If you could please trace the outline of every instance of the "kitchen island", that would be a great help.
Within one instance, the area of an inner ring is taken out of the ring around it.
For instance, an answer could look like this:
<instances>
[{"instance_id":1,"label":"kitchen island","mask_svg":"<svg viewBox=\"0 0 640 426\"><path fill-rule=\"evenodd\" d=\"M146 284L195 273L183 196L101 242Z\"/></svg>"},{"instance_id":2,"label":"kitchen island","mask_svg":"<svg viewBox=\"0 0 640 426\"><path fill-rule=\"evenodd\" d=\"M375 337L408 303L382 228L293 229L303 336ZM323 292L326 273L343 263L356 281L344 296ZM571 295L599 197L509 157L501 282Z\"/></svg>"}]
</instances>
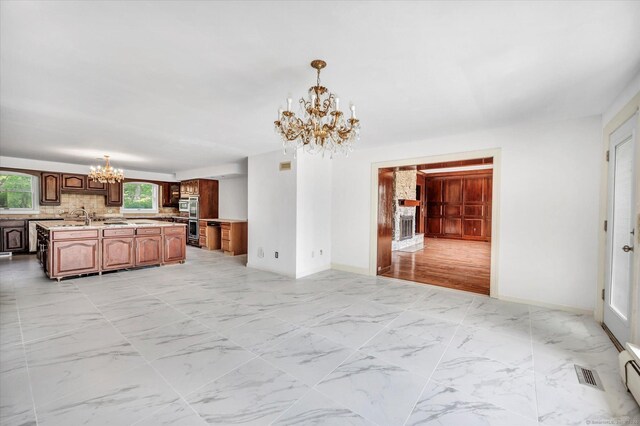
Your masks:
<instances>
[{"instance_id":1,"label":"kitchen island","mask_svg":"<svg viewBox=\"0 0 640 426\"><path fill-rule=\"evenodd\" d=\"M105 222L86 225L82 222L74 221L40 221L36 222L38 242L37 256L46 275L50 278L59 280L65 277L98 273L131 268L184 262L186 258L186 225L153 220L123 220L113 223Z\"/></svg>"}]
</instances>

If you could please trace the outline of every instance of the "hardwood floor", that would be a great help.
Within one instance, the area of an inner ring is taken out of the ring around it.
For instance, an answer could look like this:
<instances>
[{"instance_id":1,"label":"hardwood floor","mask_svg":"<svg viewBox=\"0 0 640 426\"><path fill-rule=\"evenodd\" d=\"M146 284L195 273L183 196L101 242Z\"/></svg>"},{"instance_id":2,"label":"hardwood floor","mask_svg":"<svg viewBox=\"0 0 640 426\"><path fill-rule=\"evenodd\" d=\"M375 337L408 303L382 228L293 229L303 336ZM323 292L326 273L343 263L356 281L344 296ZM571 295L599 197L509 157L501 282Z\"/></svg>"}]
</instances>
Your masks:
<instances>
[{"instance_id":1,"label":"hardwood floor","mask_svg":"<svg viewBox=\"0 0 640 426\"><path fill-rule=\"evenodd\" d=\"M391 271L383 275L391 277L463 290L483 294L489 294L490 278L490 262L491 246L490 242L446 239L425 238L424 249L415 252L397 251L392 252L392 262Z\"/></svg>"}]
</instances>

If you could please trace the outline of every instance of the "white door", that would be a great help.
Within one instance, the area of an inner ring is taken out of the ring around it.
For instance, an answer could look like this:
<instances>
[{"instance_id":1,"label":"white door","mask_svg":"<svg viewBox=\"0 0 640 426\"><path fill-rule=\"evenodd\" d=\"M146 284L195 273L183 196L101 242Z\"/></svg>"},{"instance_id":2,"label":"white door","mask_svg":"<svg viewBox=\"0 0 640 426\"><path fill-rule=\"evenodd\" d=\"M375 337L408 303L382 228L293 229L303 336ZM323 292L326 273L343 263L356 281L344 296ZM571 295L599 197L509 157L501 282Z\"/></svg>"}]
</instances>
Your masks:
<instances>
[{"instance_id":1,"label":"white door","mask_svg":"<svg viewBox=\"0 0 640 426\"><path fill-rule=\"evenodd\" d=\"M605 291L604 322L619 341L623 344L629 341L630 331L633 264L634 220L634 194L636 182L635 149L636 144L635 131L636 116L635 115L611 135L609 150L609 173L607 251L607 262Z\"/></svg>"}]
</instances>

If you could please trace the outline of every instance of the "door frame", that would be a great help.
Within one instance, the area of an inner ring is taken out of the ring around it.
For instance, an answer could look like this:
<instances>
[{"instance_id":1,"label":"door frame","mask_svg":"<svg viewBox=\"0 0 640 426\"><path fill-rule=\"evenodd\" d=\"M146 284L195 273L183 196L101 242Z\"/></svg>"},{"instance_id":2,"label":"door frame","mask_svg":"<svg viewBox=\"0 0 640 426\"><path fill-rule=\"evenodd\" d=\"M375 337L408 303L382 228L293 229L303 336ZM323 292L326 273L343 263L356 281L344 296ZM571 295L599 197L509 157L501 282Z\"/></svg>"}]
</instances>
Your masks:
<instances>
[{"instance_id":1,"label":"door frame","mask_svg":"<svg viewBox=\"0 0 640 426\"><path fill-rule=\"evenodd\" d=\"M500 232L500 199L501 165L501 148L496 148L490 149L411 158L372 163L371 167L370 208L370 228L369 275L375 276L377 272L377 245L378 195L378 173L379 169L414 165L419 164L444 162L475 159L480 158L493 157L492 214L491 245L490 280L490 297L499 298L499 276L498 271Z\"/></svg>"},{"instance_id":2,"label":"door frame","mask_svg":"<svg viewBox=\"0 0 640 426\"><path fill-rule=\"evenodd\" d=\"M601 162L600 206L598 270L594 319L603 324L605 302L601 297L606 281L607 234L604 230L604 221L607 220L608 212L609 182L609 164L606 160L606 152L609 148L610 138L613 133L626 122L635 115L636 123L636 136L640 131L640 91L604 126ZM633 288L631 301L630 340L636 344L640 343L640 250L635 250L633 257L635 267L632 282ZM640 214L640 184L635 187L635 199L636 207L635 212L636 220ZM636 168L640 168L640 148L636 147ZM634 246L640 242L640 233L637 225ZM636 144L640 143L637 138ZM635 173L640 173L637 169Z\"/></svg>"},{"instance_id":3,"label":"door frame","mask_svg":"<svg viewBox=\"0 0 640 426\"><path fill-rule=\"evenodd\" d=\"M636 179L638 175L638 164L636 163L638 147L637 134L637 127L633 120L633 116L615 130L609 137L609 148L607 202L607 214L608 228L606 238L605 282L604 280L605 296L602 300L603 306L603 323L619 341L621 336L615 335L613 324L606 325L605 316L607 303L607 299L611 298L612 276L612 267L614 251L620 250L620 247L613 247L614 239L612 232L616 226L613 219L614 207L614 194L611 194L615 184L615 166L616 154L611 152L615 150L614 143L620 144L629 141L629 139L623 139L619 140L617 135L614 139L615 133L619 130L624 129L624 135L630 134L630 138L633 148L632 154L634 175L632 176L631 193L632 200L635 206L636 185ZM631 339L631 328L634 317L633 311L634 281L634 275L635 273L633 253L632 252L630 263L633 273L629 278L630 291L627 322L629 329L629 339ZM637 246L633 236L631 244ZM618 313L614 312L613 315L620 317ZM634 210L630 214L634 217ZM620 341L622 345L626 341ZM607 295L607 287L609 292Z\"/></svg>"}]
</instances>

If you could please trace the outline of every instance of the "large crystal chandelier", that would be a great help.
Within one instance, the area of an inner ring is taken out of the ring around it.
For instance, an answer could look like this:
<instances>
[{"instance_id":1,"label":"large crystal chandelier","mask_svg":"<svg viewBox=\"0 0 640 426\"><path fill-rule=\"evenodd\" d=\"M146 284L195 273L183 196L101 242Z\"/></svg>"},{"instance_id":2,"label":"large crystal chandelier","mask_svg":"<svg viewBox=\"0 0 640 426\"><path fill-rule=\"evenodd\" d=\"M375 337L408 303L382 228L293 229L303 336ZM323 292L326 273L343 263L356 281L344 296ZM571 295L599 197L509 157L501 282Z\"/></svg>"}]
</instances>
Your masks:
<instances>
[{"instance_id":1,"label":"large crystal chandelier","mask_svg":"<svg viewBox=\"0 0 640 426\"><path fill-rule=\"evenodd\" d=\"M108 155L104 155L105 161L105 166L103 167L99 165L97 166L91 166L89 175L89 178L95 181L103 183L114 183L122 181L124 178L124 171L121 169L117 169L113 168L110 164Z\"/></svg>"},{"instance_id":2,"label":"large crystal chandelier","mask_svg":"<svg viewBox=\"0 0 640 426\"><path fill-rule=\"evenodd\" d=\"M355 104L350 106L351 118L345 119L344 115L340 109L339 99L326 88L320 84L320 71L326 66L326 62L321 60L315 60L311 62L311 67L317 70L317 83L309 89L309 99L301 98L299 101L302 118L297 117L292 110L292 98L287 98L287 110L278 110L278 119L274 122L276 131L282 138L285 155L291 149L295 154L299 147L308 153L328 153L332 158L334 153L340 153L346 155L353 150L353 143L359 139L360 124L356 116Z\"/></svg>"}]
</instances>

